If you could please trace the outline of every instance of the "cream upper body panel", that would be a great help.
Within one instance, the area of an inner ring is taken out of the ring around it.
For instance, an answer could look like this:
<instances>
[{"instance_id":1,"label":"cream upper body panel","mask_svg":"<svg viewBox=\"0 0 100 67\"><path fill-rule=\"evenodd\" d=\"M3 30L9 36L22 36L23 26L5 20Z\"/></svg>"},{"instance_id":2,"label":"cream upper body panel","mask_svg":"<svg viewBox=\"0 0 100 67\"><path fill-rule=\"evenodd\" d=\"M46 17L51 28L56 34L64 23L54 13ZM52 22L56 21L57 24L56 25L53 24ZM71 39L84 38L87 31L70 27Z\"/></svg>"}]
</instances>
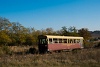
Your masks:
<instances>
[{"instance_id":1,"label":"cream upper body panel","mask_svg":"<svg viewBox=\"0 0 100 67\"><path fill-rule=\"evenodd\" d=\"M83 39L83 37L79 37L69 36L57 36L51 35L47 35L46 34L47 38L52 38L63 39Z\"/></svg>"}]
</instances>

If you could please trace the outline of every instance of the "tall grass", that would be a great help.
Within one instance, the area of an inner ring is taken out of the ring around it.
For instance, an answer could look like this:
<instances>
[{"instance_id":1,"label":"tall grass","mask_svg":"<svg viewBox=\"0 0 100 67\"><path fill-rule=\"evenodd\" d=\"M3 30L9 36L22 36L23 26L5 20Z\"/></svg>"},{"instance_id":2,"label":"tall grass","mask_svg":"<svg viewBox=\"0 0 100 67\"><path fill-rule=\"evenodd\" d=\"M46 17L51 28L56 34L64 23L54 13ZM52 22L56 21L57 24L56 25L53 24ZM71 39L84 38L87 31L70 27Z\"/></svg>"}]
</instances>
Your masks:
<instances>
[{"instance_id":1,"label":"tall grass","mask_svg":"<svg viewBox=\"0 0 100 67\"><path fill-rule=\"evenodd\" d=\"M48 67L100 67L100 49L82 49L84 50L80 50L72 52L63 52L59 53L47 54L25 54L19 55L21 54L6 55L0 57L0 67L35 67L33 66L39 67L43 67L41 66Z\"/></svg>"}]
</instances>

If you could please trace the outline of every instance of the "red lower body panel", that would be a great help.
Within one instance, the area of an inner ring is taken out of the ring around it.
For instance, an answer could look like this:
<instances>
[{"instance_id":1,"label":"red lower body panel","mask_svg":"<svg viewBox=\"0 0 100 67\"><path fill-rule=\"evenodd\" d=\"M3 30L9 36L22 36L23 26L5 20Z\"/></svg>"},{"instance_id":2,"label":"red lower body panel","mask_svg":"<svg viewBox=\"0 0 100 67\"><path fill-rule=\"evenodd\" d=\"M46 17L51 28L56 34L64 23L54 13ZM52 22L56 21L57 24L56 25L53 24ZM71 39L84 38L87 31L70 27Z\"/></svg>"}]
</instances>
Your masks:
<instances>
[{"instance_id":1,"label":"red lower body panel","mask_svg":"<svg viewBox=\"0 0 100 67\"><path fill-rule=\"evenodd\" d=\"M50 51L61 50L74 49L81 48L80 44L48 44L48 50Z\"/></svg>"}]
</instances>

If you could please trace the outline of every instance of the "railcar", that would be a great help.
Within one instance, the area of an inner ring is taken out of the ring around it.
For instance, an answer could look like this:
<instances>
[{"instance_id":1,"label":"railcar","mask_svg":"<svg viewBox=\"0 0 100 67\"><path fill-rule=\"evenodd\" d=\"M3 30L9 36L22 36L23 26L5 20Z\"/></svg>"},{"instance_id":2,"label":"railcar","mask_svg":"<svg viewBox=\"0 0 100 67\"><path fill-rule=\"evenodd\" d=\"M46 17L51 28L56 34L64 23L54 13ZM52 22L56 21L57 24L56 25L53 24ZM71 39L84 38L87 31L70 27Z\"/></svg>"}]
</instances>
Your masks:
<instances>
[{"instance_id":1,"label":"railcar","mask_svg":"<svg viewBox=\"0 0 100 67\"><path fill-rule=\"evenodd\" d=\"M83 48L83 37L79 37L69 36L61 36L47 35L39 35L38 38L38 47L39 53L42 53L55 51L68 50L79 49Z\"/></svg>"}]
</instances>

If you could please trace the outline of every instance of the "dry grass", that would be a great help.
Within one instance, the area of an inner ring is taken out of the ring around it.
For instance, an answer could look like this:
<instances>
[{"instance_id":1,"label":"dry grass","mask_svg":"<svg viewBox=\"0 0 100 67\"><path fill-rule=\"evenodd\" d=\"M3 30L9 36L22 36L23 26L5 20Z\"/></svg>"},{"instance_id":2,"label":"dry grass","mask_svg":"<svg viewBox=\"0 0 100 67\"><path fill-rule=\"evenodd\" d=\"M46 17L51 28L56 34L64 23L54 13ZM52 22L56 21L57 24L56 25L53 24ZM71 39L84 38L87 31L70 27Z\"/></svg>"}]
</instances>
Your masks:
<instances>
[{"instance_id":1,"label":"dry grass","mask_svg":"<svg viewBox=\"0 0 100 67\"><path fill-rule=\"evenodd\" d=\"M5 55L0 57L0 67L35 67L33 66L38 67L100 67L100 49L82 49L84 50L80 50L72 52L63 52L59 53L47 54L34 54L36 55L30 54L24 54L20 55L18 54L14 54L10 56L11 55Z\"/></svg>"}]
</instances>

